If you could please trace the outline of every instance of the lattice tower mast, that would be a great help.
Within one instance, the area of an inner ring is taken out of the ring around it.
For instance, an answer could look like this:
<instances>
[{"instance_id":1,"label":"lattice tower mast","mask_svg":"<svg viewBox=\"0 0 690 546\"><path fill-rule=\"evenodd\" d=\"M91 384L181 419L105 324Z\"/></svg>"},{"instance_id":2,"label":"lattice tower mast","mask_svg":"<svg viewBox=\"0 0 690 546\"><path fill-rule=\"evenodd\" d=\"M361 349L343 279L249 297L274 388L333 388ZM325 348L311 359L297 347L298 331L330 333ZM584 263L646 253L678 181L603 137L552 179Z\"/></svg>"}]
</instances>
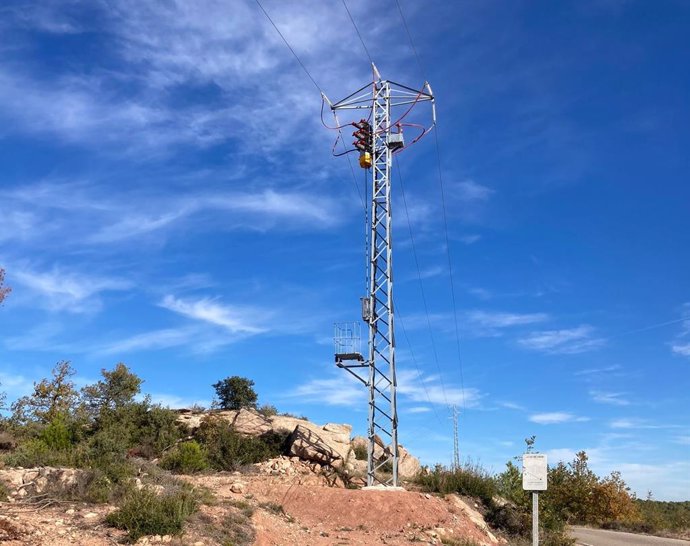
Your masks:
<instances>
[{"instance_id":1,"label":"lattice tower mast","mask_svg":"<svg viewBox=\"0 0 690 546\"><path fill-rule=\"evenodd\" d=\"M460 466L459 442L458 425L458 413L457 406L454 404L452 408L453 412L453 419L454 441L453 464L453 470L458 470Z\"/></svg>"},{"instance_id":2,"label":"lattice tower mast","mask_svg":"<svg viewBox=\"0 0 690 546\"><path fill-rule=\"evenodd\" d=\"M435 125L434 99L429 84L425 83L422 90L416 90L382 78L373 64L373 81L339 102L333 104L324 96L334 114L338 130L345 126L339 126L337 110L369 110L371 122L364 119L352 124L359 130L352 134L359 139L354 145L360 152L360 166L371 171L371 190L368 265L368 294L362 300L362 318L368 326L368 359L356 351L344 353L338 350L348 344L336 338L336 364L351 373L368 387L367 472L367 484L371 486L377 483L394 486L399 486L398 467L398 427L395 349L395 319L393 293L393 251L391 197L391 175L393 155L405 148L401 127L408 124L402 122L418 102L431 101L433 124L416 137L410 144L415 143ZM392 116L398 109L401 115L397 121L392 122Z\"/></svg>"}]
</instances>

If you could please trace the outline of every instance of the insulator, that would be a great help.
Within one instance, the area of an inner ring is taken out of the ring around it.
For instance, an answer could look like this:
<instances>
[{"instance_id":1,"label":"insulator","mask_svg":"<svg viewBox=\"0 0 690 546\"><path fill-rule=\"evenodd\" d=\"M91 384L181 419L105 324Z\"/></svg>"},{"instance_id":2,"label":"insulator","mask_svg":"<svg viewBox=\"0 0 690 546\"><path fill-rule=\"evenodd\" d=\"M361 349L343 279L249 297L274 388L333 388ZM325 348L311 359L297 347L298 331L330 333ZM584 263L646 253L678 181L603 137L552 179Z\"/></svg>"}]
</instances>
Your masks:
<instances>
[{"instance_id":1,"label":"insulator","mask_svg":"<svg viewBox=\"0 0 690 546\"><path fill-rule=\"evenodd\" d=\"M371 132L365 129L360 129L360 130L353 132L352 135L353 136L358 139L363 140L369 140L371 137Z\"/></svg>"},{"instance_id":2,"label":"insulator","mask_svg":"<svg viewBox=\"0 0 690 546\"><path fill-rule=\"evenodd\" d=\"M369 122L364 119L363 119L358 122L353 122L352 125L356 127L357 129L361 129L368 128L370 131L370 126Z\"/></svg>"},{"instance_id":3,"label":"insulator","mask_svg":"<svg viewBox=\"0 0 690 546\"><path fill-rule=\"evenodd\" d=\"M356 141L354 144L355 148L359 150L360 151L367 151L369 150L369 146L363 141Z\"/></svg>"}]
</instances>

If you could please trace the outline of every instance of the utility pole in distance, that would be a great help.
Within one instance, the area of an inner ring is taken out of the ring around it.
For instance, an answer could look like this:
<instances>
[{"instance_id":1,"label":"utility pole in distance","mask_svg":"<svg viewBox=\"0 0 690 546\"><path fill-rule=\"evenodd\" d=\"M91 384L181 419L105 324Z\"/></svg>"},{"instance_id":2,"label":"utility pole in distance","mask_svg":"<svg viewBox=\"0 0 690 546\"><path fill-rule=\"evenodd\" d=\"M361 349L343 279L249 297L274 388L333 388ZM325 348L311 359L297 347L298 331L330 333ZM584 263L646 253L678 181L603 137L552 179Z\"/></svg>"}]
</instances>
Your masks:
<instances>
[{"instance_id":1,"label":"utility pole in distance","mask_svg":"<svg viewBox=\"0 0 690 546\"><path fill-rule=\"evenodd\" d=\"M453 470L458 470L460 467L459 440L458 429L458 413L457 406L453 404L452 408L453 412L453 420L454 440L453 465Z\"/></svg>"},{"instance_id":2,"label":"utility pole in distance","mask_svg":"<svg viewBox=\"0 0 690 546\"><path fill-rule=\"evenodd\" d=\"M366 195L371 195L368 245L367 295L361 299L362 319L368 326L368 358L357 352L339 353L338 348L349 344L338 336L336 325L336 365L352 374L368 388L367 486L379 484L398 486L398 427L393 288L393 258L391 196L391 172L393 155L412 145L433 128L435 123L434 97L428 83L418 90L381 78L376 66L372 64L373 80L344 99L333 103L323 96L334 115L338 132L346 126L355 126L353 149L345 152L359 152L359 166L371 173ZM432 124L427 130L421 125L421 131L406 147L403 136L403 126L420 127L420 124L410 124L405 120L417 104L427 101L432 104ZM361 119L344 125L339 124L337 112L347 110L359 111ZM354 331L346 326L342 332Z\"/></svg>"}]
</instances>

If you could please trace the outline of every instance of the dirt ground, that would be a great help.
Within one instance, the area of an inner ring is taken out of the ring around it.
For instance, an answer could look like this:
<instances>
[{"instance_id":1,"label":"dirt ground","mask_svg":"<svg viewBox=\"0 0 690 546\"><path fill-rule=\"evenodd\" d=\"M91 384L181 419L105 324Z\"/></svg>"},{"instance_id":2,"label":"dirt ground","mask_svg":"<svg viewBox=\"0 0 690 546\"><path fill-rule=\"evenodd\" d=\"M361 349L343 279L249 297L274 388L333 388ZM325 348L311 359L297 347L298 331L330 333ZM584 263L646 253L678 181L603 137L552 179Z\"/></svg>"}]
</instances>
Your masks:
<instances>
[{"instance_id":1,"label":"dirt ground","mask_svg":"<svg viewBox=\"0 0 690 546\"><path fill-rule=\"evenodd\" d=\"M283 509L283 515L259 508L252 517L256 535L256 546L382 545L441 544L441 538L472 539L482 545L492 545L498 542L474 523L455 502L419 492L397 491L358 490L291 483L283 478L256 476L250 479L240 476L213 475L193 478L193 483L207 487L220 499L248 502L258 507L267 503ZM241 493L234 493L231 486L239 481L247 485Z\"/></svg>"},{"instance_id":2,"label":"dirt ground","mask_svg":"<svg viewBox=\"0 0 690 546\"><path fill-rule=\"evenodd\" d=\"M182 536L144 537L137 544L170 544L174 546L222 546L226 544L268 546L297 546L441 544L443 538L447 543L464 538L473 539L477 544L492 546L497 543L496 539L471 520L466 508L458 498L444 499L419 492L407 491L356 490L314 484L300 476L243 475L221 473L183 478L195 485L208 488L216 498L215 502L201 507L199 513L193 517ZM114 506L64 502L29 505L18 502L10 503L2 502L0 506L0 546L66 546L70 545L103 546L121 543L125 533L109 527L103 521ZM233 530L232 541L221 531L229 525Z\"/></svg>"}]
</instances>

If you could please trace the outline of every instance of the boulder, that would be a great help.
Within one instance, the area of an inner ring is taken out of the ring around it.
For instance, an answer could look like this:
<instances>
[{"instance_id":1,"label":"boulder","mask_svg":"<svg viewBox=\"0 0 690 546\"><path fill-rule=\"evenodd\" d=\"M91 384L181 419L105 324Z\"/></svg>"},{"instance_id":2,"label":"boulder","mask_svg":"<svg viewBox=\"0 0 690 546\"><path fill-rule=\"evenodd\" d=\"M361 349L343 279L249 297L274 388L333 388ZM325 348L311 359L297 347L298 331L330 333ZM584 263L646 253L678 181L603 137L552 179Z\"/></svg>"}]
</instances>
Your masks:
<instances>
[{"instance_id":1,"label":"boulder","mask_svg":"<svg viewBox=\"0 0 690 546\"><path fill-rule=\"evenodd\" d=\"M403 446L398 445L398 469L399 477L406 479L410 479L414 477L420 472L421 468L420 461L406 450ZM380 437L376 436L374 447L374 458L379 459L385 456L389 453L388 446L385 446ZM352 448L368 449L368 442L367 438L361 436L353 437L352 444Z\"/></svg>"},{"instance_id":2,"label":"boulder","mask_svg":"<svg viewBox=\"0 0 690 546\"><path fill-rule=\"evenodd\" d=\"M91 474L84 470L69 468L40 467L27 469L19 468L13 468L0 470L0 480L7 484L10 490L10 496L19 498L41 494L48 491L68 491L83 487L90 478Z\"/></svg>"},{"instance_id":3,"label":"boulder","mask_svg":"<svg viewBox=\"0 0 690 546\"><path fill-rule=\"evenodd\" d=\"M327 439L327 432L324 430L317 431L299 424L293 432L288 440L290 455L296 456L301 459L311 461L323 465L329 465L335 467L342 466L347 459L340 454Z\"/></svg>"},{"instance_id":4,"label":"boulder","mask_svg":"<svg viewBox=\"0 0 690 546\"><path fill-rule=\"evenodd\" d=\"M238 410L216 410L203 413L194 413L189 410L178 410L178 416L177 421L187 427L190 432L195 432L200 426L205 417L212 417L222 419L226 421L239 433L248 436L260 436L272 430L269 419L260 414L254 410L246 408Z\"/></svg>"}]
</instances>

